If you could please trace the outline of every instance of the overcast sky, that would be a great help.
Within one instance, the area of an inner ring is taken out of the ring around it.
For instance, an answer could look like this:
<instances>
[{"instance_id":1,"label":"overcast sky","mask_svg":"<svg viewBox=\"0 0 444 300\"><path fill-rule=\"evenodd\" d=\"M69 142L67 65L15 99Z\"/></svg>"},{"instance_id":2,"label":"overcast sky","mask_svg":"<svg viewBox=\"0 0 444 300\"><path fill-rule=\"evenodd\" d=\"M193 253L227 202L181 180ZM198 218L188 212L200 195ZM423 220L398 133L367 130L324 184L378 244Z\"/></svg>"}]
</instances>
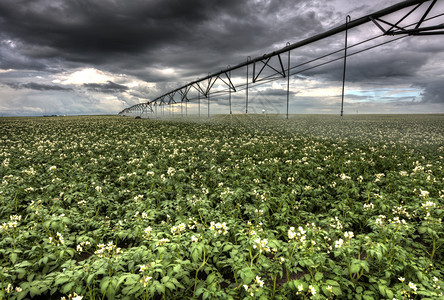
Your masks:
<instances>
[{"instance_id":1,"label":"overcast sky","mask_svg":"<svg viewBox=\"0 0 444 300\"><path fill-rule=\"evenodd\" d=\"M347 14L355 19L402 1L382 0L349 1L345 0L136 0L127 1L106 0L0 0L0 115L89 114L114 114L131 105L153 99L185 83L243 62L249 56L253 58L286 46L287 42L294 43L344 23ZM345 113L444 113L444 35L405 38L350 57L347 62ZM290 113L340 113L343 61L337 62L293 75L290 80ZM255 86L250 91L249 112L285 113L287 80L283 78L266 85ZM331 38L291 51L291 65L294 66L343 47L344 32ZM374 24L369 23L349 31L349 45L381 33ZM229 113L227 95L213 98L212 113ZM232 94L234 112L245 112L245 90ZM350 53L394 38L383 37L364 45L350 49ZM241 84L245 81L246 68L232 73L233 80ZM439 0L428 16L444 13L444 0ZM413 23L419 19L418 15L411 15L403 24ZM444 24L442 17L423 25ZM384 18L396 22L400 14ZM292 69L297 72L314 64ZM339 57L341 53L319 62ZM196 112L197 104L188 107ZM282 55L285 63L288 56Z\"/></svg>"}]
</instances>

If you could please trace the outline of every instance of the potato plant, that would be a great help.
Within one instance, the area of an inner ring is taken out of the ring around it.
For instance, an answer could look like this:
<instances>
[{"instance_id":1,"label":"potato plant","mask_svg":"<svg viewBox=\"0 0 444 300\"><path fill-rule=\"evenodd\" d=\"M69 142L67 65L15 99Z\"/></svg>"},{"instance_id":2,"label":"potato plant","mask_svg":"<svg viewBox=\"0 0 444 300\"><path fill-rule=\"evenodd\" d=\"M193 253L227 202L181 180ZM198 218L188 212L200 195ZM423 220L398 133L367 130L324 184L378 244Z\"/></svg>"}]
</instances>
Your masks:
<instances>
[{"instance_id":1,"label":"potato plant","mask_svg":"<svg viewBox=\"0 0 444 300\"><path fill-rule=\"evenodd\" d=\"M339 117L333 116L293 116L288 121L278 116L216 116L210 119L140 120L120 117L6 118L0 119L0 299L167 299L438 299L443 297L444 227L442 221L444 209L444 119L443 115Z\"/></svg>"}]
</instances>

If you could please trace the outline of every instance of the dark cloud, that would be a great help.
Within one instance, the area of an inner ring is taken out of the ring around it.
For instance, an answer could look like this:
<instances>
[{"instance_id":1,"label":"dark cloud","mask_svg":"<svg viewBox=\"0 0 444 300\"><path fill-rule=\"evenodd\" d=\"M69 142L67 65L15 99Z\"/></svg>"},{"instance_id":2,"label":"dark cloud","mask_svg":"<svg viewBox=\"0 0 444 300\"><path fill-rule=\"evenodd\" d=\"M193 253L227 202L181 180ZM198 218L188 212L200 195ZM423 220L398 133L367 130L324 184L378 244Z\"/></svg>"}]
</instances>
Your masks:
<instances>
[{"instance_id":1,"label":"dark cloud","mask_svg":"<svg viewBox=\"0 0 444 300\"><path fill-rule=\"evenodd\" d=\"M129 89L127 86L118 84L111 81L109 81L105 84L97 83L92 83L84 84L83 86L92 91L104 93L113 93L124 92L128 90Z\"/></svg>"},{"instance_id":2,"label":"dark cloud","mask_svg":"<svg viewBox=\"0 0 444 300\"><path fill-rule=\"evenodd\" d=\"M439 79L427 82L417 83L413 85L422 88L423 92L421 94L423 103L431 103L444 104L444 78L439 78Z\"/></svg>"},{"instance_id":3,"label":"dark cloud","mask_svg":"<svg viewBox=\"0 0 444 300\"><path fill-rule=\"evenodd\" d=\"M28 89L40 91L72 91L72 89L70 88L54 85L41 84L33 82L28 82L30 83L6 83L6 85L12 88L17 89Z\"/></svg>"},{"instance_id":4,"label":"dark cloud","mask_svg":"<svg viewBox=\"0 0 444 300\"><path fill-rule=\"evenodd\" d=\"M138 72L154 64L181 68L216 67L220 61L238 63L240 53L244 58L257 49L270 49L272 43L291 40L302 37L310 32L319 31L322 27L313 9L299 1L284 0L275 2L265 1L169 0L136 1L124 2L107 0L93 1L80 0L76 1L58 0L5 0L0 2L0 16L1 22L0 33L4 39L15 40L15 52L34 60L51 59L60 59L76 63L99 65L105 65L110 69L115 68ZM288 15L289 10L296 13ZM295 22L300 26L294 27Z\"/></svg>"},{"instance_id":5,"label":"dark cloud","mask_svg":"<svg viewBox=\"0 0 444 300\"><path fill-rule=\"evenodd\" d=\"M355 19L393 4L391 0L377 0L357 2L342 0L223 0L134 0L130 1L98 0L0 0L0 70L12 69L23 74L22 78L11 78L12 74L0 75L0 80L12 82L30 82L6 84L15 89L29 89L37 91L73 91L73 96L87 98L96 93L111 94L123 102L134 103L155 98L192 80L237 64L246 60L247 56L256 57L283 47L288 42L293 43L343 23L348 13ZM438 53L443 53L441 37L422 37L405 39L349 58L347 66L347 82L358 85L390 85L414 83L416 87L422 89L423 103L440 103L439 85L417 78L427 72L427 76L434 77L443 71L431 69L430 64L439 65L442 57L436 58ZM343 47L343 34L339 34L315 44L292 51L292 65L299 64ZM335 85L342 80L342 60L301 73L311 85L315 80L320 88ZM79 88L73 86L65 87L50 84L54 82L64 83L71 73L86 68L92 68L106 72L108 82L92 79L80 83ZM287 91L268 87L264 89L258 88L250 94L273 103L281 103ZM372 23L349 31L350 43L361 40L378 31ZM46 84L33 82L32 71L46 78ZM274 71L267 66L257 80L265 79ZM233 78L245 78L245 69L232 72ZM269 62L276 69L280 68L279 61L275 58ZM302 66L298 69L310 67L322 61ZM361 50L358 46L350 52ZM146 84L132 81L143 80ZM128 76L127 82L121 75Z\"/></svg>"}]
</instances>

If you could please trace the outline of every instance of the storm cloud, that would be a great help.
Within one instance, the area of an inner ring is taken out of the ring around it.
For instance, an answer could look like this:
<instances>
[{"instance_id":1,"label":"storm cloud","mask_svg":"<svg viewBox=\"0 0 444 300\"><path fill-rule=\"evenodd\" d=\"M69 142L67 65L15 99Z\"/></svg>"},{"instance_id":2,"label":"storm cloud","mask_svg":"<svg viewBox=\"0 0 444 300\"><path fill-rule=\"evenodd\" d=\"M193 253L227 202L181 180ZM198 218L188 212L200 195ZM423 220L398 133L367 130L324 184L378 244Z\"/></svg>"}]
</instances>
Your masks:
<instances>
[{"instance_id":1,"label":"storm cloud","mask_svg":"<svg viewBox=\"0 0 444 300\"><path fill-rule=\"evenodd\" d=\"M72 91L72 89L56 85L53 85L41 84L33 82L28 82L30 83L5 83L12 88L17 89L28 89L40 91Z\"/></svg>"},{"instance_id":2,"label":"storm cloud","mask_svg":"<svg viewBox=\"0 0 444 300\"><path fill-rule=\"evenodd\" d=\"M117 84L111 81L109 81L105 84L95 83L88 83L84 84L84 88L85 87L89 90L97 92L106 93L110 93L123 92L129 90L127 89L129 88L124 85Z\"/></svg>"},{"instance_id":3,"label":"storm cloud","mask_svg":"<svg viewBox=\"0 0 444 300\"><path fill-rule=\"evenodd\" d=\"M91 111L85 103L101 103L101 96L106 97L110 113L115 113L127 106L154 98L187 82L246 60L248 56L255 57L283 47L289 42L296 42L344 23L347 13L354 19L393 4L390 0L361 1L357 3L344 0L249 0L245 1L231 0L222 1L212 0L138 0L122 2L110 0L1 0L0 8L0 97L1 105L6 111L12 99L28 99L27 91L46 93L55 92L71 93L69 106L78 98L75 108L78 114L80 102L85 112ZM349 92L349 99L359 102L366 97L364 90L375 88L391 88L399 90L406 87L416 88L416 101L425 105L443 103L441 84L444 54L442 36L407 38L349 57L347 68L347 86L349 90L361 90L357 93ZM337 53L338 62L305 71L292 78L291 97L296 100L320 98L306 103L316 105L322 102L322 97L338 97L337 89L342 78L342 53ZM343 35L339 35L292 52L292 64L303 62L343 47ZM286 84L275 87L270 85L252 92L271 103L285 102ZM349 31L350 45L379 31L372 23ZM439 0L430 15L444 12L444 4ZM245 72L241 70L231 75L240 81L245 77ZM317 96L311 91L302 92L304 88L320 91ZM349 52L363 50L357 46ZM380 95L375 91L372 100ZM398 97L411 97L404 93ZM239 93L234 99L243 97ZM311 67L314 63L300 68ZM381 101L389 100L380 96Z\"/></svg>"}]
</instances>

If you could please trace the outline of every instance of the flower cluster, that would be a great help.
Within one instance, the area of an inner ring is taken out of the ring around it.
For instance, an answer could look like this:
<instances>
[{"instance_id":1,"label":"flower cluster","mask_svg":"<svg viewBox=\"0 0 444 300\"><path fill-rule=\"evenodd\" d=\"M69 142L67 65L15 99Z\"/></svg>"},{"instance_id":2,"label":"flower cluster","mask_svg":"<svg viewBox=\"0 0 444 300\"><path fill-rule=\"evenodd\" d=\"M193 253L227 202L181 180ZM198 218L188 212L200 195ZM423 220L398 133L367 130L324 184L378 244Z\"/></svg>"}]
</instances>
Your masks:
<instances>
[{"instance_id":1,"label":"flower cluster","mask_svg":"<svg viewBox=\"0 0 444 300\"><path fill-rule=\"evenodd\" d=\"M225 235L229 232L228 231L229 228L227 227L225 222L221 223L216 223L212 221L209 228L212 232L213 231L214 236L221 235L219 234Z\"/></svg>"},{"instance_id":2,"label":"flower cluster","mask_svg":"<svg viewBox=\"0 0 444 300\"><path fill-rule=\"evenodd\" d=\"M81 243L77 245L76 249L79 253L83 252L83 248L85 247L85 248L91 244L89 241L82 241Z\"/></svg>"},{"instance_id":3,"label":"flower cluster","mask_svg":"<svg viewBox=\"0 0 444 300\"><path fill-rule=\"evenodd\" d=\"M197 243L201 237L199 234L195 234L197 235L192 235L191 240L192 243Z\"/></svg>"},{"instance_id":4,"label":"flower cluster","mask_svg":"<svg viewBox=\"0 0 444 300\"><path fill-rule=\"evenodd\" d=\"M98 249L93 253L95 254L99 257L111 257L120 253L121 253L121 248L118 248L116 245L115 246L111 240L108 244L99 244L97 245Z\"/></svg>"},{"instance_id":5,"label":"flower cluster","mask_svg":"<svg viewBox=\"0 0 444 300\"><path fill-rule=\"evenodd\" d=\"M173 176L174 175L176 171L173 167L169 167L167 171L167 173L169 176Z\"/></svg>"},{"instance_id":6,"label":"flower cluster","mask_svg":"<svg viewBox=\"0 0 444 300\"><path fill-rule=\"evenodd\" d=\"M18 286L14 288L12 284L9 283L6 287L5 290L6 294L12 293L14 291L18 293L22 291L22 288Z\"/></svg>"},{"instance_id":7,"label":"flower cluster","mask_svg":"<svg viewBox=\"0 0 444 300\"><path fill-rule=\"evenodd\" d=\"M348 232L344 232L344 235L346 239L352 239L354 237L354 233L351 231L346 231Z\"/></svg>"},{"instance_id":8,"label":"flower cluster","mask_svg":"<svg viewBox=\"0 0 444 300\"><path fill-rule=\"evenodd\" d=\"M171 241L167 238L163 238L163 239L158 240L156 244L156 248L157 247L170 242Z\"/></svg>"},{"instance_id":9,"label":"flower cluster","mask_svg":"<svg viewBox=\"0 0 444 300\"><path fill-rule=\"evenodd\" d=\"M270 252L270 246L269 248L267 239L262 239L258 237L254 241L253 247L254 249L258 249L261 254L263 251L268 252Z\"/></svg>"},{"instance_id":10,"label":"flower cluster","mask_svg":"<svg viewBox=\"0 0 444 300\"><path fill-rule=\"evenodd\" d=\"M376 178L374 182L379 182L383 176L384 178L385 176L385 174L383 173L377 173L379 174L375 174L375 176Z\"/></svg>"},{"instance_id":11,"label":"flower cluster","mask_svg":"<svg viewBox=\"0 0 444 300\"><path fill-rule=\"evenodd\" d=\"M334 217L336 218L331 218L330 222L330 226L335 229L340 230L344 227L343 226L338 218L339 217Z\"/></svg>"},{"instance_id":12,"label":"flower cluster","mask_svg":"<svg viewBox=\"0 0 444 300\"><path fill-rule=\"evenodd\" d=\"M288 236L289 240L292 240L296 238L296 237L299 239L300 243L304 244L306 240L306 232L300 225L297 232L295 232L295 227L290 227L290 229L288 231Z\"/></svg>"},{"instance_id":13,"label":"flower cluster","mask_svg":"<svg viewBox=\"0 0 444 300\"><path fill-rule=\"evenodd\" d=\"M383 227L385 223L386 217L385 215L379 215L378 218L375 219L376 226L377 224L378 226Z\"/></svg>"},{"instance_id":14,"label":"flower cluster","mask_svg":"<svg viewBox=\"0 0 444 300\"><path fill-rule=\"evenodd\" d=\"M54 238L50 236L49 238L49 242L52 243L53 243L58 246L62 244L64 244L64 239L61 233L57 232L56 234L56 238Z\"/></svg>"},{"instance_id":15,"label":"flower cluster","mask_svg":"<svg viewBox=\"0 0 444 300\"><path fill-rule=\"evenodd\" d=\"M151 226L146 227L144 230L145 236L148 240L150 238L152 230Z\"/></svg>"},{"instance_id":16,"label":"flower cluster","mask_svg":"<svg viewBox=\"0 0 444 300\"><path fill-rule=\"evenodd\" d=\"M262 278L258 276L257 275L252 285L251 286L245 285L243 285L244 288L251 297L253 297L255 294L259 289L259 288L264 286L264 281L260 279Z\"/></svg>"},{"instance_id":17,"label":"flower cluster","mask_svg":"<svg viewBox=\"0 0 444 300\"><path fill-rule=\"evenodd\" d=\"M344 242L342 238L338 239L340 240L335 241L335 248L341 248Z\"/></svg>"},{"instance_id":18,"label":"flower cluster","mask_svg":"<svg viewBox=\"0 0 444 300\"><path fill-rule=\"evenodd\" d=\"M8 230L9 229L15 228L18 226L18 222L22 221L21 220L21 215L11 215L10 217L10 221L7 223L3 223L0 227L1 230L4 231Z\"/></svg>"},{"instance_id":19,"label":"flower cluster","mask_svg":"<svg viewBox=\"0 0 444 300\"><path fill-rule=\"evenodd\" d=\"M83 296L81 296L74 292L73 294L69 294L68 297L69 298L67 298L63 296L62 295L61 300L82 300L83 298Z\"/></svg>"},{"instance_id":20,"label":"flower cluster","mask_svg":"<svg viewBox=\"0 0 444 300\"><path fill-rule=\"evenodd\" d=\"M180 225L174 226L171 228L171 232L173 235L177 234L181 234L186 228L185 224L183 223L178 224Z\"/></svg>"},{"instance_id":21,"label":"flower cluster","mask_svg":"<svg viewBox=\"0 0 444 300\"><path fill-rule=\"evenodd\" d=\"M369 204L364 203L363 208L364 206L364 210L370 210L374 209L374 205L373 203L369 203Z\"/></svg>"},{"instance_id":22,"label":"flower cluster","mask_svg":"<svg viewBox=\"0 0 444 300\"><path fill-rule=\"evenodd\" d=\"M247 223L248 227L249 226L248 230L248 234L251 238L252 237L256 236L258 232L263 232L263 228L262 227L263 223L261 222L255 226L249 221Z\"/></svg>"},{"instance_id":23,"label":"flower cluster","mask_svg":"<svg viewBox=\"0 0 444 300\"><path fill-rule=\"evenodd\" d=\"M136 202L142 200L144 196L139 194L140 195L137 195L133 198L135 202L136 200Z\"/></svg>"}]
</instances>

